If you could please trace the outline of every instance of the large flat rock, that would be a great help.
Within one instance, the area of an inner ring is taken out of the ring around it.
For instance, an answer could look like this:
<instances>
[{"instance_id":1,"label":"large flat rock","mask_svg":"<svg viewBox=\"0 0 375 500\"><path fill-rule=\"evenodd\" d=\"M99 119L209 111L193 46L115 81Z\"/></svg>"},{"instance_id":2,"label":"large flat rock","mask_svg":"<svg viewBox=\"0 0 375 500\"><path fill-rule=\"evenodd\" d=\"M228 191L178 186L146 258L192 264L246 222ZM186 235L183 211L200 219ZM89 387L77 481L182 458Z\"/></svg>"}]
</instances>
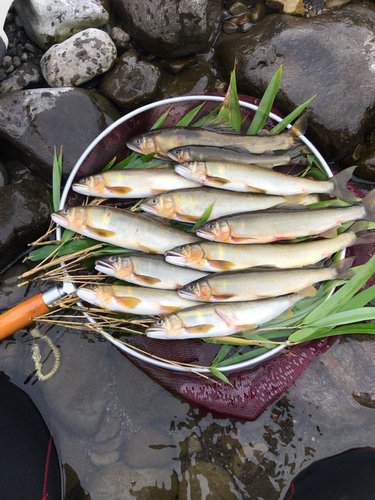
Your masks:
<instances>
[{"instance_id":1,"label":"large flat rock","mask_svg":"<svg viewBox=\"0 0 375 500\"><path fill-rule=\"evenodd\" d=\"M216 46L217 60L223 74L227 80L237 58L237 75L239 92L261 97L280 64L284 64L280 88L275 103L276 107L286 114L317 93L317 96L308 107L309 115L309 126L307 135L328 159L339 159L350 153L362 140L365 130L373 120L375 104L374 86L375 82L375 10L367 5L354 4L311 18L301 18L280 14L271 15L265 18L248 33L222 36Z\"/></svg>"}]
</instances>

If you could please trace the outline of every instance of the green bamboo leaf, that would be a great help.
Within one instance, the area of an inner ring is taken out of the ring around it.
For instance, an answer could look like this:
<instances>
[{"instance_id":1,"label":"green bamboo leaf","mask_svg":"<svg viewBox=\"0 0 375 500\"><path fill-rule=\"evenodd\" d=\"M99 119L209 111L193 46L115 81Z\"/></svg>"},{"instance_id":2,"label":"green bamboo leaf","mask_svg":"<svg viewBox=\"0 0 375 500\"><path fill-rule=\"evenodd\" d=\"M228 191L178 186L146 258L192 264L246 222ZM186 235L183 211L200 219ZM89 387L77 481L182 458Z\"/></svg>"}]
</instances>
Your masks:
<instances>
[{"instance_id":1,"label":"green bamboo leaf","mask_svg":"<svg viewBox=\"0 0 375 500\"><path fill-rule=\"evenodd\" d=\"M375 285L374 285L354 296L351 300L340 309L340 313L348 310L355 309L363 307L367 304L372 300L374 299L375 295Z\"/></svg>"},{"instance_id":2,"label":"green bamboo leaf","mask_svg":"<svg viewBox=\"0 0 375 500\"><path fill-rule=\"evenodd\" d=\"M134 152L132 152L130 156L123 160L118 164L114 166L112 170L121 169L125 168L127 166L132 162L139 159L142 155L138 153Z\"/></svg>"},{"instance_id":3,"label":"green bamboo leaf","mask_svg":"<svg viewBox=\"0 0 375 500\"><path fill-rule=\"evenodd\" d=\"M292 112L280 122L270 131L270 135L274 135L278 134L283 130L293 121L298 117L307 106L316 96L315 94L314 96L299 106Z\"/></svg>"},{"instance_id":4,"label":"green bamboo leaf","mask_svg":"<svg viewBox=\"0 0 375 500\"><path fill-rule=\"evenodd\" d=\"M193 231L203 224L206 223L210 216L212 212L215 202L207 208L200 218L194 225L192 228Z\"/></svg>"},{"instance_id":5,"label":"green bamboo leaf","mask_svg":"<svg viewBox=\"0 0 375 500\"><path fill-rule=\"evenodd\" d=\"M115 162L116 161L116 157L114 157L104 168L102 171L103 172L108 171L112 166Z\"/></svg>"},{"instance_id":6,"label":"green bamboo leaf","mask_svg":"<svg viewBox=\"0 0 375 500\"><path fill-rule=\"evenodd\" d=\"M75 235L75 232L71 230L67 229L65 229L61 239L61 243L63 244L67 242L71 238Z\"/></svg>"},{"instance_id":7,"label":"green bamboo leaf","mask_svg":"<svg viewBox=\"0 0 375 500\"><path fill-rule=\"evenodd\" d=\"M52 178L53 194L52 192L53 206L54 212L57 212L59 209L60 200L61 196L61 188L62 166L62 148L61 146L59 158L57 156L55 147L54 149L54 153Z\"/></svg>"},{"instance_id":8,"label":"green bamboo leaf","mask_svg":"<svg viewBox=\"0 0 375 500\"><path fill-rule=\"evenodd\" d=\"M346 304L365 284L375 272L375 255L365 264L355 269L356 273L354 277L349 280L344 286L324 302L316 307L310 314L305 317L304 324L310 324L321 319L329 316L339 311L343 304Z\"/></svg>"},{"instance_id":9,"label":"green bamboo leaf","mask_svg":"<svg viewBox=\"0 0 375 500\"><path fill-rule=\"evenodd\" d=\"M204 106L205 102L204 102L189 112L182 118L179 121L176 125L177 126L185 127L190 125L191 121L192 121L203 106Z\"/></svg>"},{"instance_id":10,"label":"green bamboo leaf","mask_svg":"<svg viewBox=\"0 0 375 500\"><path fill-rule=\"evenodd\" d=\"M218 354L216 355L212 364L213 368L214 367L224 359L230 351L232 347L227 345L224 345L220 350Z\"/></svg>"},{"instance_id":11,"label":"green bamboo leaf","mask_svg":"<svg viewBox=\"0 0 375 500\"><path fill-rule=\"evenodd\" d=\"M217 107L206 116L197 121L196 123L192 124L192 127L200 127L209 121L216 117L219 112L221 105L220 103Z\"/></svg>"},{"instance_id":12,"label":"green bamboo leaf","mask_svg":"<svg viewBox=\"0 0 375 500\"><path fill-rule=\"evenodd\" d=\"M106 246L101 248L96 251L94 251L92 255L97 258L98 257L104 255L120 254L123 253L132 252L133 250L128 249L112 245L108 245Z\"/></svg>"},{"instance_id":13,"label":"green bamboo leaf","mask_svg":"<svg viewBox=\"0 0 375 500\"><path fill-rule=\"evenodd\" d=\"M48 201L50 209L50 212L53 213L54 211L53 199L51 193L48 191L46 191Z\"/></svg>"},{"instance_id":14,"label":"green bamboo leaf","mask_svg":"<svg viewBox=\"0 0 375 500\"><path fill-rule=\"evenodd\" d=\"M329 336L333 335L350 334L357 334L361 333L368 334L375 334L375 324L355 324L353 325L347 325L338 327L334 329L329 332Z\"/></svg>"},{"instance_id":15,"label":"green bamboo leaf","mask_svg":"<svg viewBox=\"0 0 375 500\"><path fill-rule=\"evenodd\" d=\"M330 329L315 329L315 333L313 328L306 329L305 335L303 335L303 331L297 333L301 334L299 335L294 334L289 337L290 342L303 342L309 340L313 340L326 337L339 335L346 334L375 334L375 324L364 324L361 323L357 324L340 326L336 328Z\"/></svg>"},{"instance_id":16,"label":"green bamboo leaf","mask_svg":"<svg viewBox=\"0 0 375 500\"><path fill-rule=\"evenodd\" d=\"M47 245L43 246L29 253L29 260L34 261L43 260L49 256L56 248L61 247L60 251L56 254L59 256L62 256L82 250L98 244L98 241L90 239L85 239L70 241L62 245L54 244L56 245Z\"/></svg>"},{"instance_id":17,"label":"green bamboo leaf","mask_svg":"<svg viewBox=\"0 0 375 500\"><path fill-rule=\"evenodd\" d=\"M223 381L227 383L233 387L232 383L229 380L221 371L213 367L210 367L209 369L211 373Z\"/></svg>"},{"instance_id":18,"label":"green bamboo leaf","mask_svg":"<svg viewBox=\"0 0 375 500\"><path fill-rule=\"evenodd\" d=\"M230 126L238 132L242 131L241 130L241 114L239 100L237 92L237 86L236 81L235 70L234 68L231 75L230 98Z\"/></svg>"},{"instance_id":19,"label":"green bamboo leaf","mask_svg":"<svg viewBox=\"0 0 375 500\"><path fill-rule=\"evenodd\" d=\"M328 327L326 328L317 328L307 327L296 331L288 337L288 341L298 343L303 342L317 338L321 338L326 336L330 336L329 332L333 329Z\"/></svg>"},{"instance_id":20,"label":"green bamboo leaf","mask_svg":"<svg viewBox=\"0 0 375 500\"><path fill-rule=\"evenodd\" d=\"M151 128L150 130L153 130L161 127L168 115L171 108L169 108L155 123Z\"/></svg>"},{"instance_id":21,"label":"green bamboo leaf","mask_svg":"<svg viewBox=\"0 0 375 500\"><path fill-rule=\"evenodd\" d=\"M247 132L248 135L255 135L259 133L263 128L266 123L272 108L275 97L279 88L281 78L282 70L282 63L279 68L273 77L264 94L258 108Z\"/></svg>"},{"instance_id":22,"label":"green bamboo leaf","mask_svg":"<svg viewBox=\"0 0 375 500\"><path fill-rule=\"evenodd\" d=\"M258 356L263 354L267 352L269 352L269 350L263 347L260 348L255 348L252 350L245 353L243 353L237 354L219 363L220 364L216 367L221 367L230 365L244 361Z\"/></svg>"},{"instance_id":23,"label":"green bamboo leaf","mask_svg":"<svg viewBox=\"0 0 375 500\"><path fill-rule=\"evenodd\" d=\"M353 310L341 311L337 313L321 319L309 324L309 326L314 327L332 327L358 322L373 320L375 319L375 307L366 307L362 308L358 308Z\"/></svg>"}]
</instances>

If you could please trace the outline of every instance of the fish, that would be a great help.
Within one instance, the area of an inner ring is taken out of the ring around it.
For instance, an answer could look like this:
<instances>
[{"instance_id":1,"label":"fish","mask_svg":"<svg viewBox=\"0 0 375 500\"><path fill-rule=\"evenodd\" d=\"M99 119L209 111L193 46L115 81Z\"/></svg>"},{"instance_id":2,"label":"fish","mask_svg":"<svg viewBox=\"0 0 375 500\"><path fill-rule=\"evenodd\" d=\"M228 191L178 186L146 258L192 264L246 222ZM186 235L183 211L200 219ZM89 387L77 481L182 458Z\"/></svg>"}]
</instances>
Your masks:
<instances>
[{"instance_id":1,"label":"fish","mask_svg":"<svg viewBox=\"0 0 375 500\"><path fill-rule=\"evenodd\" d=\"M88 177L83 178L72 186L73 191L89 196L97 197L126 199L135 198L143 198L153 196L168 190L191 188L199 188L200 184L182 177L175 172L173 168L153 168L147 169L134 169L114 170L108 171Z\"/></svg>"},{"instance_id":2,"label":"fish","mask_svg":"<svg viewBox=\"0 0 375 500\"><path fill-rule=\"evenodd\" d=\"M240 150L231 149L222 147L202 146L182 146L184 147L175 148L168 151L169 157L178 163L182 163L190 161L205 162L231 162L244 164L248 164L271 169L276 166L300 163L304 157L299 154L299 151L294 152L294 150L288 154L272 155L269 154L257 155L246 154Z\"/></svg>"},{"instance_id":3,"label":"fish","mask_svg":"<svg viewBox=\"0 0 375 500\"><path fill-rule=\"evenodd\" d=\"M250 211L264 210L275 206L297 208L300 201L303 205L315 203L319 201L319 195L308 195L304 197L299 196L286 198L286 197L246 193L235 193L218 189L201 187L197 189L187 189L171 191L160 195L151 197L143 201L140 205L141 209L156 216L184 222L194 222L198 221L204 212L213 204L213 208L208 220L216 219L223 216Z\"/></svg>"},{"instance_id":4,"label":"fish","mask_svg":"<svg viewBox=\"0 0 375 500\"><path fill-rule=\"evenodd\" d=\"M104 258L102 257L95 262L95 269L98 271L108 275L117 277L119 279L142 286L160 289L175 290L193 281L205 277L207 273L186 268L177 267L170 264L166 263L163 256L154 254L134 253L130 252L122 255L116 255Z\"/></svg>"},{"instance_id":5,"label":"fish","mask_svg":"<svg viewBox=\"0 0 375 500\"><path fill-rule=\"evenodd\" d=\"M150 217L146 214L140 214L112 207L98 206L80 206L61 210L51 215L52 220L61 226L93 239L133 250L140 250L147 253L156 253L163 254L165 251L181 244L191 243L199 239L194 235L174 228Z\"/></svg>"},{"instance_id":6,"label":"fish","mask_svg":"<svg viewBox=\"0 0 375 500\"><path fill-rule=\"evenodd\" d=\"M311 286L311 294L315 296L315 290L311 285L324 281L340 279L349 279L354 275L354 271L349 269L353 262L354 258L346 258L328 267L318 268L310 267L291 269L276 269L258 268L242 271L212 274L186 285L177 291L181 297L195 301L212 302L222 302L251 301L294 293L300 293L305 294L305 289Z\"/></svg>"},{"instance_id":7,"label":"fish","mask_svg":"<svg viewBox=\"0 0 375 500\"><path fill-rule=\"evenodd\" d=\"M233 147L240 149L246 153L261 154L278 150L288 150L301 141L296 137L305 133L306 127L305 117L301 117L291 129L278 135L245 135L237 133L225 120L217 118L211 120L201 127L174 127L154 130L134 137L126 143L130 149L143 154L156 153L156 157L169 160L168 151L177 147L189 145L197 145L204 146L208 145L218 147Z\"/></svg>"},{"instance_id":8,"label":"fish","mask_svg":"<svg viewBox=\"0 0 375 500\"><path fill-rule=\"evenodd\" d=\"M187 179L197 182L204 185L221 189L239 192L248 192L283 196L304 195L313 193L320 194L329 194L350 203L357 201L352 192L346 188L346 184L351 178L356 166L348 168L326 181L321 181L290 175L251 165L227 162L193 162L189 161L175 166L176 172Z\"/></svg>"},{"instance_id":9,"label":"fish","mask_svg":"<svg viewBox=\"0 0 375 500\"><path fill-rule=\"evenodd\" d=\"M289 294L281 297L248 302L215 303L201 304L167 316L154 322L146 331L148 337L160 339L183 339L200 338L229 335L245 330L254 329L258 326L275 318L289 309L303 297L295 294Z\"/></svg>"},{"instance_id":10,"label":"fish","mask_svg":"<svg viewBox=\"0 0 375 500\"><path fill-rule=\"evenodd\" d=\"M113 312L140 315L147 315L164 316L191 306L192 302L179 296L176 291L170 290L158 290L147 288L132 286L110 285L89 285L89 286L76 289L79 298L91 304Z\"/></svg>"},{"instance_id":11,"label":"fish","mask_svg":"<svg viewBox=\"0 0 375 500\"><path fill-rule=\"evenodd\" d=\"M346 222L364 219L368 221L375 221L375 189L364 198L363 202L351 206L334 208L330 207L317 209L275 210L243 213L229 216L205 223L196 229L197 236L208 240L236 244L266 243L281 240L294 239L300 237L320 235L326 237L336 237L336 228Z\"/></svg>"},{"instance_id":12,"label":"fish","mask_svg":"<svg viewBox=\"0 0 375 500\"><path fill-rule=\"evenodd\" d=\"M235 245L206 241L180 246L166 252L165 257L166 261L174 265L187 267L207 272L219 272L240 270L260 266L284 269L301 267L313 265L343 249L355 245L375 243L375 233L362 234L364 230L368 228L368 223L359 220L351 227L334 238L300 242L296 243L275 243L269 244Z\"/></svg>"}]
</instances>

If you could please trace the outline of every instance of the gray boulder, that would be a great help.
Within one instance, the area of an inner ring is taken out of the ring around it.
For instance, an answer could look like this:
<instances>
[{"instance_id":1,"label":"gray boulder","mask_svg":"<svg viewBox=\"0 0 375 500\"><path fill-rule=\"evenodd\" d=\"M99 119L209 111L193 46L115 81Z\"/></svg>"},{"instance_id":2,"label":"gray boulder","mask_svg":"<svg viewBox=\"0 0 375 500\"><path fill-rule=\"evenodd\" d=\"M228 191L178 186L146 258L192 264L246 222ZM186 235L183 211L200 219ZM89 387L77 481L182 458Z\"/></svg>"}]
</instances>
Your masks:
<instances>
[{"instance_id":1,"label":"gray boulder","mask_svg":"<svg viewBox=\"0 0 375 500\"><path fill-rule=\"evenodd\" d=\"M65 88L28 90L4 94L0 98L0 137L16 146L33 165L34 169L49 183L52 179L52 163L55 145L58 150L63 145L63 179L66 180L75 163L88 145L108 126L119 118L119 114L105 98L93 92L69 87Z\"/></svg>"},{"instance_id":2,"label":"gray boulder","mask_svg":"<svg viewBox=\"0 0 375 500\"><path fill-rule=\"evenodd\" d=\"M78 86L109 70L113 64L117 56L117 51L114 43L109 36L104 31L97 29L91 28L83 31L75 35L61 43L53 45L43 56L40 63L42 72L48 84L52 87Z\"/></svg>"},{"instance_id":3,"label":"gray boulder","mask_svg":"<svg viewBox=\"0 0 375 500\"><path fill-rule=\"evenodd\" d=\"M4 80L0 84L0 94L2 94L39 86L44 81L43 76L41 72L40 66L35 64L31 62L26 62L23 64L13 72Z\"/></svg>"},{"instance_id":4,"label":"gray boulder","mask_svg":"<svg viewBox=\"0 0 375 500\"><path fill-rule=\"evenodd\" d=\"M16 9L24 28L30 39L42 48L46 49L52 46L87 28L97 28L102 26L108 22L109 18L109 14L102 6L99 0L74 0L74 2L63 0L16 0L13 5Z\"/></svg>"},{"instance_id":5,"label":"gray boulder","mask_svg":"<svg viewBox=\"0 0 375 500\"><path fill-rule=\"evenodd\" d=\"M268 16L245 35L236 35L223 36L216 45L217 59L221 70L227 79L237 57L237 79L240 92L260 97L278 68L283 62L283 72L280 88L274 104L286 115L313 95L318 94L308 107L309 115L309 126L307 134L327 159L339 159L351 152L362 139L366 128L372 123L375 106L375 94L373 90L375 82L375 55L373 42L375 18L375 10L367 5L355 4L308 19L278 14Z\"/></svg>"},{"instance_id":6,"label":"gray boulder","mask_svg":"<svg viewBox=\"0 0 375 500\"><path fill-rule=\"evenodd\" d=\"M132 38L147 51L155 55L166 58L172 58L184 56L208 49L212 43L218 28L222 12L223 0L195 0L194 2L187 0L180 1L168 0L161 2L141 2L137 0L114 0L113 4L118 15Z\"/></svg>"}]
</instances>

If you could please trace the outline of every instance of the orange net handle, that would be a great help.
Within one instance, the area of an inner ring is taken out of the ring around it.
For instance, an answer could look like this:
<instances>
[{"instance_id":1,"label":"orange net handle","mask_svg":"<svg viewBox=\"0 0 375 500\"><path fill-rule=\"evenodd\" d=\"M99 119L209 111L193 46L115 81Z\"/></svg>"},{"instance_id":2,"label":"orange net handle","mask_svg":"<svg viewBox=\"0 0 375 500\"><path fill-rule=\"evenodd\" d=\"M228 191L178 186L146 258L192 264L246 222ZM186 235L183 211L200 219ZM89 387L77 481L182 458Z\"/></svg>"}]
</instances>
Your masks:
<instances>
[{"instance_id":1,"label":"orange net handle","mask_svg":"<svg viewBox=\"0 0 375 500\"><path fill-rule=\"evenodd\" d=\"M45 314L50 311L49 307L44 303L42 296L42 292L36 296L18 305L1 315L0 316L0 340L2 340L16 332L20 329L32 323L33 322L32 318Z\"/></svg>"}]
</instances>

